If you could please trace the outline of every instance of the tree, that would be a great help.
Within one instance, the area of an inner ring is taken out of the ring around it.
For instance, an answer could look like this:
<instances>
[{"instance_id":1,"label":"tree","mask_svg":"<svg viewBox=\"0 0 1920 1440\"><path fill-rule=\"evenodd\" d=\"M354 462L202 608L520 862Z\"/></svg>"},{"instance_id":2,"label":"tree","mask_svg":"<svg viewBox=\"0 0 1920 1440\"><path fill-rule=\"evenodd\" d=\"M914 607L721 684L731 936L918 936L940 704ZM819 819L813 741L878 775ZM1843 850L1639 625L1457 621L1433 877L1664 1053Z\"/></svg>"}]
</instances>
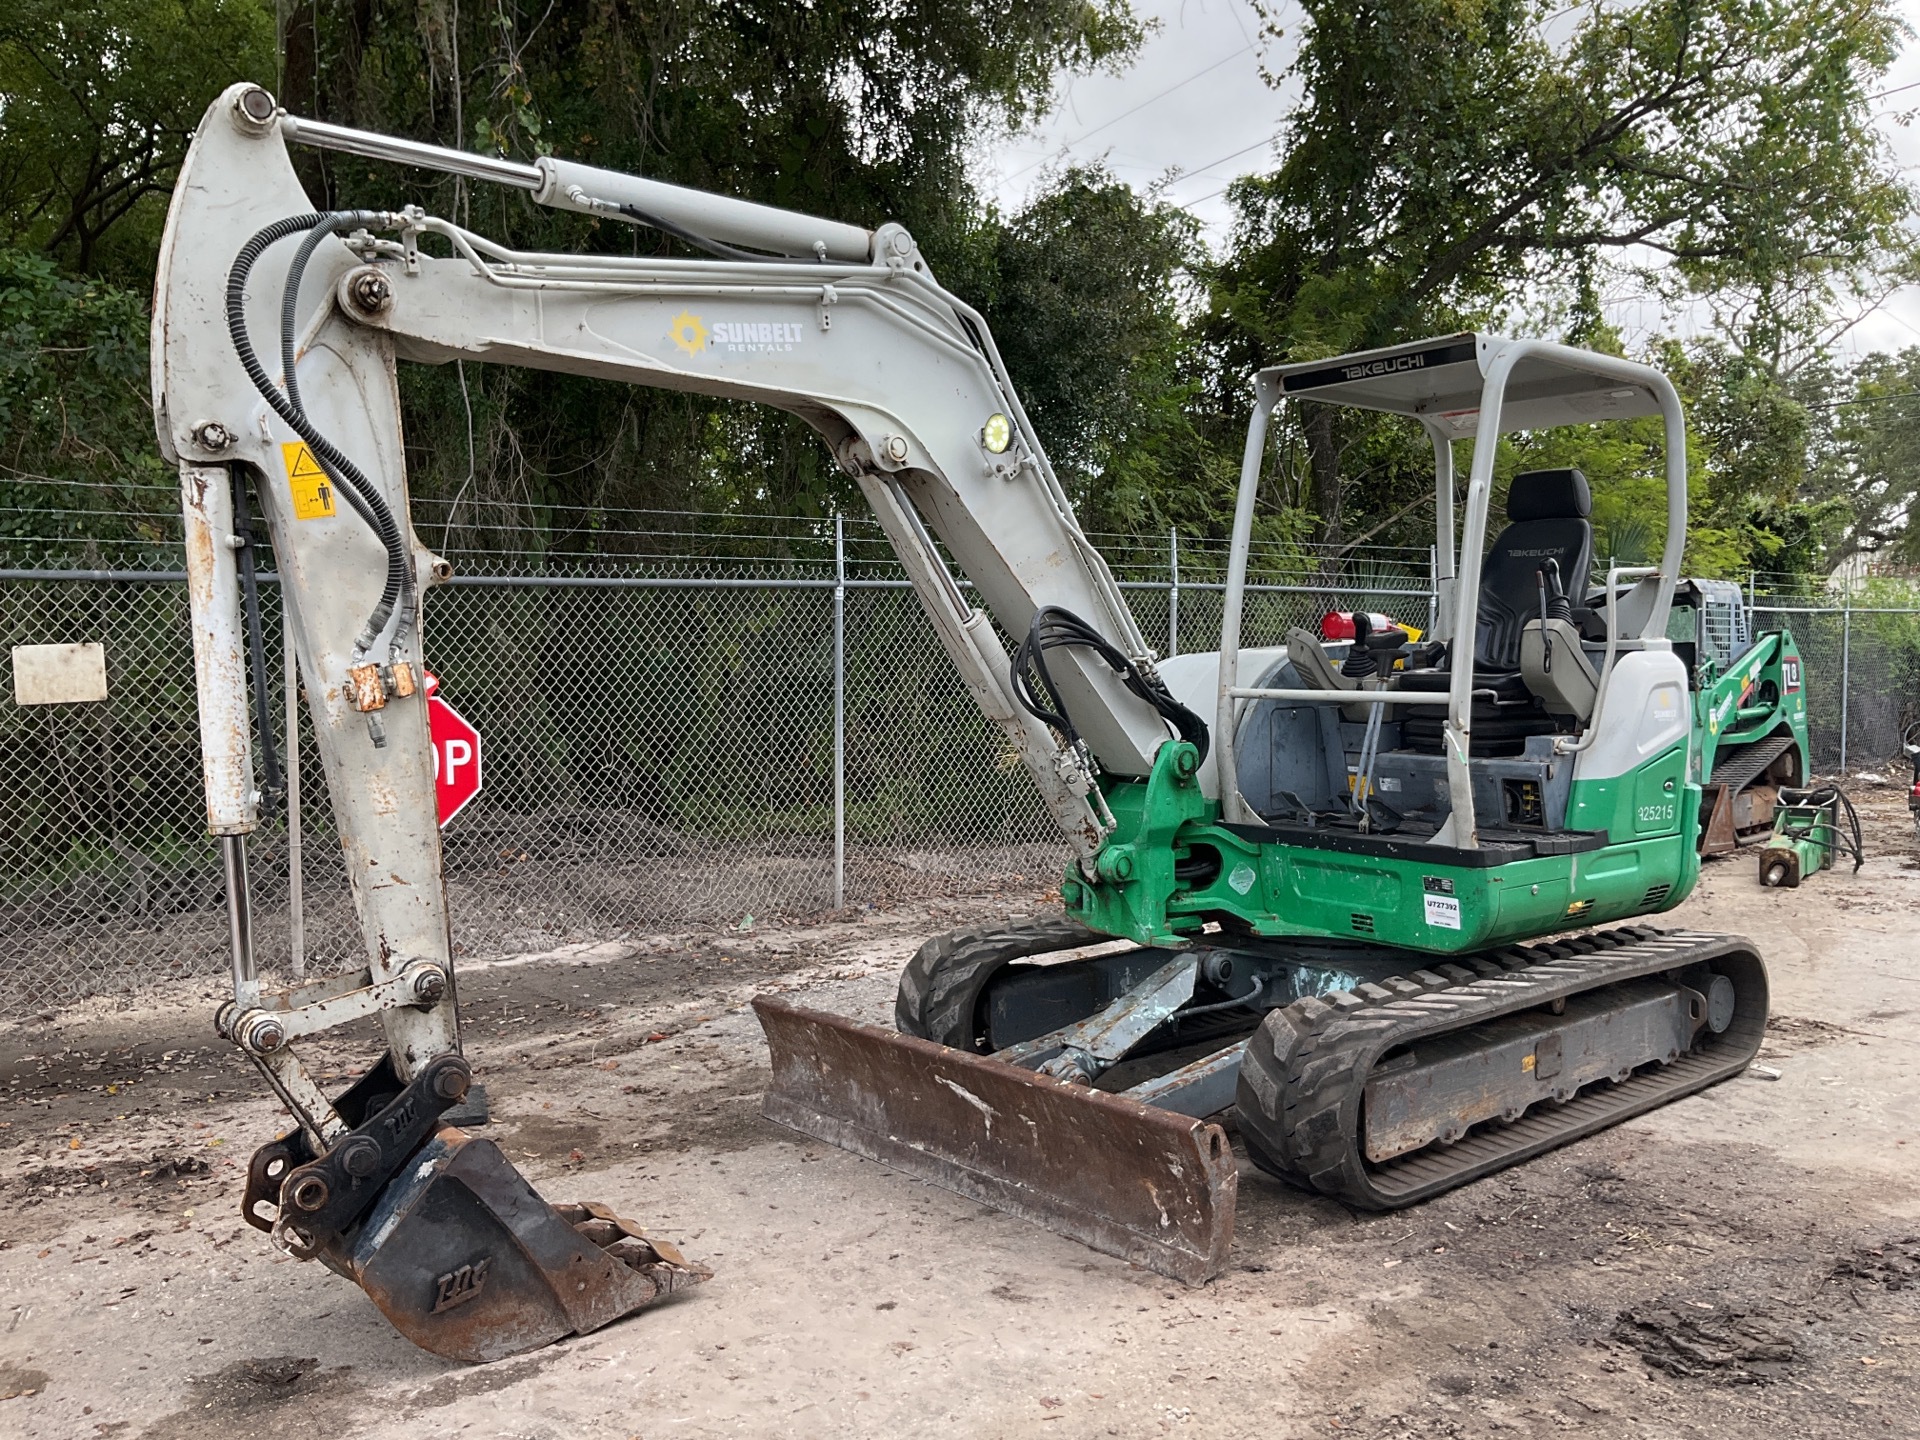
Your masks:
<instances>
[{"instance_id":1,"label":"tree","mask_svg":"<svg viewBox=\"0 0 1920 1440\"><path fill-rule=\"evenodd\" d=\"M1567 316L1604 257L1652 292L1708 296L1742 350L1777 368L1827 306L1902 252L1910 195L1875 136L1868 101L1904 33L1887 0L1843 0L1811 7L1794 0L1651 0L1583 9L1564 35L1548 28L1567 8L1545 0L1302 0L1306 18L1292 75L1305 94L1284 132L1284 161L1273 174L1239 183L1233 251L1217 277L1212 327L1230 371L1378 345L1511 314L1520 296ZM1305 425L1313 505L1323 540L1342 538L1350 480L1341 455L1370 424L1315 407Z\"/></svg>"},{"instance_id":2,"label":"tree","mask_svg":"<svg viewBox=\"0 0 1920 1440\"><path fill-rule=\"evenodd\" d=\"M177 521L176 485L156 450L148 398L145 296L101 281L68 279L47 256L0 248L0 546L13 566L46 563L46 542L59 542L90 563L113 567L131 561L140 546L161 546Z\"/></svg>"},{"instance_id":3,"label":"tree","mask_svg":"<svg viewBox=\"0 0 1920 1440\"><path fill-rule=\"evenodd\" d=\"M93 0L78 6L58 0L10 0L0 23L0 242L45 251L79 271L147 285L167 200L193 129L211 98L234 79L273 73L272 9L258 0Z\"/></svg>"},{"instance_id":4,"label":"tree","mask_svg":"<svg viewBox=\"0 0 1920 1440\"><path fill-rule=\"evenodd\" d=\"M1830 439L1813 478L1812 495L1827 502L1835 522L1825 561L1829 566L1859 552L1877 553L1904 565L1920 564L1920 529L1915 526L1915 507L1920 504L1920 348L1907 348L1896 355L1872 354L1859 361L1841 381L1837 398L1830 405L1832 424Z\"/></svg>"},{"instance_id":5,"label":"tree","mask_svg":"<svg viewBox=\"0 0 1920 1440\"><path fill-rule=\"evenodd\" d=\"M1198 531L1214 528L1231 483L1195 422L1196 378L1190 374L1182 303L1190 300L1201 259L1197 225L1184 211L1137 193L1096 166L1062 171L1026 208L1004 222L990 213L980 227L991 270L978 300L1039 436L1088 528L1159 536L1173 523Z\"/></svg>"},{"instance_id":6,"label":"tree","mask_svg":"<svg viewBox=\"0 0 1920 1440\"><path fill-rule=\"evenodd\" d=\"M324 0L292 12L283 88L295 108L335 121L520 157L546 152L866 225L896 219L912 229L937 274L962 294L979 294L994 262L964 165L968 141L984 126L1016 124L1043 105L1058 71L1119 63L1141 33L1124 0L910 1L897 5L749 3L722 7L682 0L647 8L626 1L415 6L372 0ZM579 378L470 368L406 374L402 387L416 493L481 501L486 516L537 517L559 500L596 507L733 508L817 515L857 503L849 483L802 424L787 417L709 399L619 388ZM678 247L657 232L534 208L515 192L410 174L406 194L518 246L668 252ZM350 157L299 156L322 203L386 202L397 192L392 172Z\"/></svg>"}]
</instances>

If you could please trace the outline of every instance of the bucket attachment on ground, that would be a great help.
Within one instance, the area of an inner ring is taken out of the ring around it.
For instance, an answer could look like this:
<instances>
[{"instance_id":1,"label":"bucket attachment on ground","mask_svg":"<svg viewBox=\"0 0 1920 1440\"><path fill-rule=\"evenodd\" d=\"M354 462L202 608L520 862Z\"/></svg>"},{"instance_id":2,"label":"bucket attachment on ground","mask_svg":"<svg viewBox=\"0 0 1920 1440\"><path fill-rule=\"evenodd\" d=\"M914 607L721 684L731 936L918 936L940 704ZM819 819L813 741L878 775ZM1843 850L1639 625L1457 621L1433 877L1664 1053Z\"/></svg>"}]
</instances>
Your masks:
<instances>
[{"instance_id":1,"label":"bucket attachment on ground","mask_svg":"<svg viewBox=\"0 0 1920 1440\"><path fill-rule=\"evenodd\" d=\"M753 1001L770 1047L773 1074L762 1112L774 1122L881 1162L1175 1279L1198 1284L1224 1269L1233 1228L1237 1187L1236 1161L1220 1126L934 1043L769 998Z\"/></svg>"},{"instance_id":2,"label":"bucket attachment on ground","mask_svg":"<svg viewBox=\"0 0 1920 1440\"><path fill-rule=\"evenodd\" d=\"M711 1273L602 1205L546 1203L493 1143L439 1120L470 1093L466 1061L450 1053L435 1058L408 1084L399 1083L389 1056L335 1101L335 1110L355 1128L321 1154L301 1130L259 1148L250 1165L242 1216L299 1259L312 1258L361 1285L396 1329L422 1348L446 1358L476 1363L500 1359L599 1328Z\"/></svg>"},{"instance_id":3,"label":"bucket attachment on ground","mask_svg":"<svg viewBox=\"0 0 1920 1440\"><path fill-rule=\"evenodd\" d=\"M601 1205L548 1205L490 1141L444 1126L380 1198L357 1233L330 1246L322 1259L360 1284L397 1330L425 1350L456 1360L486 1363L600 1328L710 1274Z\"/></svg>"}]
</instances>

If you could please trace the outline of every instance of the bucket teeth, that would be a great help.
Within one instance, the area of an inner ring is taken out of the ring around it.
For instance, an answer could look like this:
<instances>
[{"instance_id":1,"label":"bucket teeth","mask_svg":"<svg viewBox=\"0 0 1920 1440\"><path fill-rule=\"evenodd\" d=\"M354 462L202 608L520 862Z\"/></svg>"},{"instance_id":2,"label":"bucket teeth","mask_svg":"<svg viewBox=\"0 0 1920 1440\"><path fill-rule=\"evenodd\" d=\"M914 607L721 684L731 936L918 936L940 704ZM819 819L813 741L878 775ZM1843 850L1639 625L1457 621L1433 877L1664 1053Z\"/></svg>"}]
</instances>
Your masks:
<instances>
[{"instance_id":1,"label":"bucket teeth","mask_svg":"<svg viewBox=\"0 0 1920 1440\"><path fill-rule=\"evenodd\" d=\"M593 1202L554 1203L553 1211L583 1237L633 1269L653 1278L663 1293L712 1278L711 1269L687 1260L677 1247L646 1232L634 1222L616 1214L609 1207Z\"/></svg>"}]
</instances>

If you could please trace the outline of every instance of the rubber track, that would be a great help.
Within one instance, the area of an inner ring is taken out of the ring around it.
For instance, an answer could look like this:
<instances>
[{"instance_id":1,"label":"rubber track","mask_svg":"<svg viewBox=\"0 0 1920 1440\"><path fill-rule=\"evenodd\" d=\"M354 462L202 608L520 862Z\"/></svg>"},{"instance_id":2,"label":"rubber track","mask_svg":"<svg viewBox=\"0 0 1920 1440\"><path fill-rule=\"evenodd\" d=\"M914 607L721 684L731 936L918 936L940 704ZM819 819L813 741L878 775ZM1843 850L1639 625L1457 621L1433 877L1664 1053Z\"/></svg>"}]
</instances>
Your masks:
<instances>
[{"instance_id":1,"label":"rubber track","mask_svg":"<svg viewBox=\"0 0 1920 1440\"><path fill-rule=\"evenodd\" d=\"M1032 917L1015 917L1002 923L947 932L923 943L902 972L897 991L895 1017L899 1032L974 1053L985 1053L978 1012L982 993L991 977L1009 963L1032 956L1107 942L1113 939L1059 913Z\"/></svg>"},{"instance_id":2,"label":"rubber track","mask_svg":"<svg viewBox=\"0 0 1920 1440\"><path fill-rule=\"evenodd\" d=\"M1789 734L1769 737L1737 747L1723 765L1718 765L1705 781L1706 785L1726 785L1730 795L1736 795L1746 788L1777 758L1788 750L1794 743L1793 735Z\"/></svg>"},{"instance_id":3,"label":"rubber track","mask_svg":"<svg viewBox=\"0 0 1920 1440\"><path fill-rule=\"evenodd\" d=\"M1271 1013L1247 1044L1238 1082L1238 1124L1251 1157L1264 1171L1363 1208L1388 1209L1409 1205L1728 1078L1744 1069L1760 1046L1767 1012L1766 972L1750 941L1738 937L1637 926L1468 957L1348 992L1305 999ZM1514 1123L1478 1126L1456 1145L1434 1145L1376 1167L1360 1151L1364 1087L1375 1064L1393 1048L1581 992L1710 960L1737 986L1734 1024L1669 1065L1644 1067L1623 1083L1596 1082L1563 1104L1537 1103Z\"/></svg>"}]
</instances>

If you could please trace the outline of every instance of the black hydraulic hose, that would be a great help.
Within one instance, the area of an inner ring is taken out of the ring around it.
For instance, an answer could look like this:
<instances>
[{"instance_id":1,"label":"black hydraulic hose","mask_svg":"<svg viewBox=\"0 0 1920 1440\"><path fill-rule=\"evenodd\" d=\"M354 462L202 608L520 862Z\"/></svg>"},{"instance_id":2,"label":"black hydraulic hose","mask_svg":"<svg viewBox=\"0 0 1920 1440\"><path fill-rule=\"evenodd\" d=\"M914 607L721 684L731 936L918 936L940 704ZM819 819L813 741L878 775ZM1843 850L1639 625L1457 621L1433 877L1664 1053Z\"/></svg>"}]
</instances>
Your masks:
<instances>
[{"instance_id":1,"label":"black hydraulic hose","mask_svg":"<svg viewBox=\"0 0 1920 1440\"><path fill-rule=\"evenodd\" d=\"M314 252L327 238L349 228L377 224L382 218L382 212L362 210L331 212L305 236L290 265L283 287L280 327L280 347L285 393L292 410L301 422L311 426L299 393L296 361L297 321L297 304L306 269ZM394 643L397 648L412 630L413 606L411 567L407 567L398 604L399 619L394 632ZM363 513L363 517L378 528L374 520Z\"/></svg>"},{"instance_id":2,"label":"black hydraulic hose","mask_svg":"<svg viewBox=\"0 0 1920 1440\"><path fill-rule=\"evenodd\" d=\"M327 238L350 226L373 224L381 218L379 211L341 211L324 215L321 221L310 229L291 262L283 288L280 327L280 350L286 397L295 414L306 420L304 408L298 389L295 348L297 337L297 302L306 267L313 253Z\"/></svg>"},{"instance_id":3,"label":"black hydraulic hose","mask_svg":"<svg viewBox=\"0 0 1920 1440\"><path fill-rule=\"evenodd\" d=\"M1010 667L1010 681L1016 700L1035 717L1061 733L1070 745L1079 745L1080 737L1051 678L1045 657L1047 651L1059 648L1083 648L1093 650L1119 677L1130 692L1153 707L1181 739L1193 744L1202 763L1207 755L1211 736L1204 720L1173 697L1157 676L1151 677L1082 618L1058 606L1044 606L1036 611L1027 635L1019 646Z\"/></svg>"},{"instance_id":4,"label":"black hydraulic hose","mask_svg":"<svg viewBox=\"0 0 1920 1440\"><path fill-rule=\"evenodd\" d=\"M252 236L237 254L227 280L226 303L229 332L237 354L252 383L269 405L310 448L317 460L351 508L372 528L388 554L387 578L379 601L369 616L356 645L363 653L371 648L410 588L410 569L405 544L391 511L369 479L322 434L266 373L250 341L245 314L245 285L254 264L267 248L285 238L330 223L342 212L316 212L277 221Z\"/></svg>"},{"instance_id":5,"label":"black hydraulic hose","mask_svg":"<svg viewBox=\"0 0 1920 1440\"><path fill-rule=\"evenodd\" d=\"M1852 801L1837 784L1829 784L1809 790L1796 802L1817 809L1831 809L1834 818L1831 823L1832 837L1826 842L1831 853L1848 853L1853 860L1853 869L1856 873L1864 863L1862 826ZM1846 830L1839 825L1839 812L1844 809L1849 824Z\"/></svg>"},{"instance_id":6,"label":"black hydraulic hose","mask_svg":"<svg viewBox=\"0 0 1920 1440\"><path fill-rule=\"evenodd\" d=\"M255 554L255 543L243 466L233 465L229 467L235 535L239 542L238 563L246 618L249 670L264 773L261 789L261 810L271 814L287 789L272 724L272 713L266 666Z\"/></svg>"}]
</instances>

